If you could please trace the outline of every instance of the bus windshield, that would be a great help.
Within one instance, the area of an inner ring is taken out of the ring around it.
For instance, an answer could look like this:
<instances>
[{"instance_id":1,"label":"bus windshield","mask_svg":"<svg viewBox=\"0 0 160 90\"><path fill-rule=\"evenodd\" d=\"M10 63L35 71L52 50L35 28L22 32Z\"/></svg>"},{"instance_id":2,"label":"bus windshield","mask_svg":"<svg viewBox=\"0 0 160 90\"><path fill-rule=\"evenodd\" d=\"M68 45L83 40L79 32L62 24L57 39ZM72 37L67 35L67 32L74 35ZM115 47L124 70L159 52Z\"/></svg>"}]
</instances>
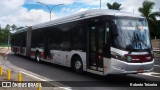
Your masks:
<instances>
[{"instance_id":1,"label":"bus windshield","mask_svg":"<svg viewBox=\"0 0 160 90\"><path fill-rule=\"evenodd\" d=\"M122 18L117 18L115 21L115 22L117 26L118 36L115 37L114 42L114 43L116 47L124 50L141 51L146 50L150 50L151 48L150 39L148 26L147 22L145 18L130 18L126 17L124 18L120 17Z\"/></svg>"}]
</instances>

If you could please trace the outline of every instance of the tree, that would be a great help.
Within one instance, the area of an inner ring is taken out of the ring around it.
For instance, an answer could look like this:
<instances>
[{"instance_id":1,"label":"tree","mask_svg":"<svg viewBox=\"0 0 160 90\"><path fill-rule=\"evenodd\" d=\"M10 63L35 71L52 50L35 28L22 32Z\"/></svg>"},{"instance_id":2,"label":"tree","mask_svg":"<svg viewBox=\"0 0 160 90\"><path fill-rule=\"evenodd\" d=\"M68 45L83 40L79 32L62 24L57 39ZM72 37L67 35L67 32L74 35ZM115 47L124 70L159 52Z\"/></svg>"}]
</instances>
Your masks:
<instances>
[{"instance_id":1,"label":"tree","mask_svg":"<svg viewBox=\"0 0 160 90\"><path fill-rule=\"evenodd\" d=\"M4 30L4 42L6 43L7 42L9 46L10 40L10 33L11 35L10 30L11 26L8 24L7 24Z\"/></svg>"},{"instance_id":2,"label":"tree","mask_svg":"<svg viewBox=\"0 0 160 90\"><path fill-rule=\"evenodd\" d=\"M2 29L0 31L0 44L4 44L5 43L6 45L8 38L8 30Z\"/></svg>"},{"instance_id":3,"label":"tree","mask_svg":"<svg viewBox=\"0 0 160 90\"><path fill-rule=\"evenodd\" d=\"M156 28L156 37L159 38L160 38L160 20L157 20L155 24Z\"/></svg>"},{"instance_id":4,"label":"tree","mask_svg":"<svg viewBox=\"0 0 160 90\"><path fill-rule=\"evenodd\" d=\"M5 30L10 30L11 27L8 23L5 28Z\"/></svg>"},{"instance_id":5,"label":"tree","mask_svg":"<svg viewBox=\"0 0 160 90\"><path fill-rule=\"evenodd\" d=\"M142 5L143 6L138 9L142 16L146 17L147 21L148 21L149 27L151 34L152 38L154 36L158 36L157 33L158 35L157 31L158 33L157 29L158 30L156 27L157 22L156 19L157 16L160 16L160 12L152 12L153 6L156 4L154 2L148 1L144 1Z\"/></svg>"},{"instance_id":6,"label":"tree","mask_svg":"<svg viewBox=\"0 0 160 90\"><path fill-rule=\"evenodd\" d=\"M0 44L2 42L3 36L3 32L1 28L0 29Z\"/></svg>"},{"instance_id":7,"label":"tree","mask_svg":"<svg viewBox=\"0 0 160 90\"><path fill-rule=\"evenodd\" d=\"M14 24L11 26L12 30L12 31L17 30L17 26Z\"/></svg>"},{"instance_id":8,"label":"tree","mask_svg":"<svg viewBox=\"0 0 160 90\"><path fill-rule=\"evenodd\" d=\"M112 3L114 4L107 3L107 5L108 9L119 10L121 10L120 6L121 8L121 4L120 4L116 2Z\"/></svg>"},{"instance_id":9,"label":"tree","mask_svg":"<svg viewBox=\"0 0 160 90\"><path fill-rule=\"evenodd\" d=\"M14 23L11 27L8 23L5 27L6 28L0 28L0 44L7 44L8 42L8 46L10 42L10 38L11 32L9 31L13 30L17 30L17 27Z\"/></svg>"}]
</instances>

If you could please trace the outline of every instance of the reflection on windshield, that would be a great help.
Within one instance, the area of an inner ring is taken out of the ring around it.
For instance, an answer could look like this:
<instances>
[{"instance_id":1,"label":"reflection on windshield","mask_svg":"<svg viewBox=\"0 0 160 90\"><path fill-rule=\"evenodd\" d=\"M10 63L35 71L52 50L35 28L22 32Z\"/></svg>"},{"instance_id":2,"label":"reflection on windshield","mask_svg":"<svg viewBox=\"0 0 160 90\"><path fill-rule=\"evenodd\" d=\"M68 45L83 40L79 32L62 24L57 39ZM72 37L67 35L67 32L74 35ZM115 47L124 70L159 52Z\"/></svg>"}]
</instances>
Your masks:
<instances>
[{"instance_id":1,"label":"reflection on windshield","mask_svg":"<svg viewBox=\"0 0 160 90\"><path fill-rule=\"evenodd\" d=\"M151 48L149 36L149 32L147 24L145 19L141 18L140 19L136 18L120 18L116 20L116 23L118 27L118 35L115 39L115 42L114 42L117 48L119 48L127 50L140 50L149 49Z\"/></svg>"}]
</instances>

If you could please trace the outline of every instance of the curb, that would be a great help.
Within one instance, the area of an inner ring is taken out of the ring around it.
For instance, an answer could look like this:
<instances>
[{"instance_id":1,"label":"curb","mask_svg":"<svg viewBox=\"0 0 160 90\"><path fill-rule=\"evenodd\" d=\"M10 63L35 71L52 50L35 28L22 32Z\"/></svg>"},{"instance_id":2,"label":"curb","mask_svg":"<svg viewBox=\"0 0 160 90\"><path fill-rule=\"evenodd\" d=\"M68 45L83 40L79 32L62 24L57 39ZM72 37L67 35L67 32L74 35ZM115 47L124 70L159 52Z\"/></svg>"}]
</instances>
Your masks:
<instances>
[{"instance_id":1,"label":"curb","mask_svg":"<svg viewBox=\"0 0 160 90\"><path fill-rule=\"evenodd\" d=\"M40 76L35 73L33 73L24 69L24 70L15 66L9 65L11 64L7 62L3 63L5 62L2 62L2 66L5 67L3 69L4 71L2 72L6 72L8 67L10 70L11 68L11 73L13 73L19 75L16 73L20 72L24 75L28 77L29 78L39 81L50 81L50 79L48 79L42 76ZM61 89L59 90L64 90L62 89L67 90L71 90L71 87L69 87L60 83L57 82L53 83L50 82L48 83L56 87L57 89L57 90ZM8 51L3 57L2 55L2 60L3 60L6 61L4 60L8 57L7 56L11 51L12 50ZM48 87L43 87L46 88ZM54 87L49 87L52 88ZM23 79L22 80L23 82Z\"/></svg>"}]
</instances>

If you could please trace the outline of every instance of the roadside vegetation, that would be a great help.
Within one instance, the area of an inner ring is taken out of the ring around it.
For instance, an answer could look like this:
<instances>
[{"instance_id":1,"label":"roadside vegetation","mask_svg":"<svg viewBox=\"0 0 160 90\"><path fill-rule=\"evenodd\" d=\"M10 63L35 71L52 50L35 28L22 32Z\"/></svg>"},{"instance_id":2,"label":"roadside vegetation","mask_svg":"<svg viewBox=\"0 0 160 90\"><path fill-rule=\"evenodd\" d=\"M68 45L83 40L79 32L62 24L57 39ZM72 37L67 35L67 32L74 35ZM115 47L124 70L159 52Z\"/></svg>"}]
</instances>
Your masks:
<instances>
[{"instance_id":1,"label":"roadside vegetation","mask_svg":"<svg viewBox=\"0 0 160 90\"><path fill-rule=\"evenodd\" d=\"M21 29L22 28L24 27L17 27L15 24L11 25L8 24L4 27L6 28L1 28L0 26L0 47L10 47L10 37L12 33L10 32L14 32Z\"/></svg>"}]
</instances>

